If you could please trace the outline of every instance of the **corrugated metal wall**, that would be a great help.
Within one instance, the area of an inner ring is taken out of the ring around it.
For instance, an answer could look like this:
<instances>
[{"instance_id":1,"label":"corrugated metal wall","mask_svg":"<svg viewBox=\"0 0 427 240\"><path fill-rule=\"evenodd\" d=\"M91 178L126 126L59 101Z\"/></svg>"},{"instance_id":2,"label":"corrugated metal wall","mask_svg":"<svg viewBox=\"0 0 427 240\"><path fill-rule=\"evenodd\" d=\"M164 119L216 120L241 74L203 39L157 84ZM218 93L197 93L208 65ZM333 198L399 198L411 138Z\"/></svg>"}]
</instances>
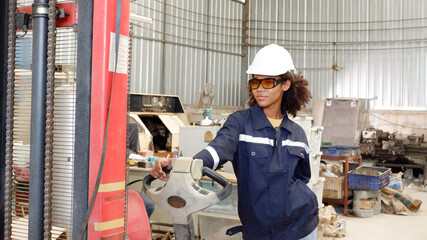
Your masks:
<instances>
[{"instance_id":1,"label":"corrugated metal wall","mask_svg":"<svg viewBox=\"0 0 427 240\"><path fill-rule=\"evenodd\" d=\"M189 0L178 1L164 0L144 1L140 0L131 3L131 10L143 16L152 18L153 24L141 23L132 20L134 32L130 89L132 92L172 94L179 95L184 104L198 104L200 96L199 92L208 82L215 85L215 97L213 101L213 105L235 106L239 105L242 97L238 90L245 85L240 79L241 51L241 14L242 4L232 1L223 1L205 0L201 1Z\"/></svg>"},{"instance_id":2,"label":"corrugated metal wall","mask_svg":"<svg viewBox=\"0 0 427 240\"><path fill-rule=\"evenodd\" d=\"M313 98L334 97L346 97L372 99L370 106L375 109L427 109L427 11L427 3L422 0L379 0L375 1L363 0L285 0L249 0L249 62L261 47L274 42L286 47L293 57L296 68L309 80ZM231 106L241 106L243 96L240 90L244 85L240 79L241 49L242 4L229 0L216 1L208 0L198 1L194 0L178 1L165 0L163 1L140 1L133 4L135 8L141 15L153 18L153 25L142 24L142 29L136 31L136 35L143 35L144 39L139 38L133 51L133 76L131 90L140 92L178 94L185 104L198 104L198 92L206 82L214 83L216 90L214 105ZM163 28L167 43L163 46ZM206 47L220 51L206 51ZM336 70L331 69L335 62ZM147 40L151 37L157 40Z\"/></svg>"},{"instance_id":3,"label":"corrugated metal wall","mask_svg":"<svg viewBox=\"0 0 427 240\"><path fill-rule=\"evenodd\" d=\"M426 109L427 105L427 75L426 71L427 53L427 3L421 0L397 1L381 0L376 1L362 0L350 0L346 1L334 0L319 1L315 0L295 1L250 0L250 43L256 46L250 48L250 60L261 46L274 42L286 47L293 57L297 69L303 72L304 76L309 80L313 98L333 97L378 98L370 103L375 109L397 109L401 108ZM335 59L336 63L338 71L331 69Z\"/></svg>"}]
</instances>

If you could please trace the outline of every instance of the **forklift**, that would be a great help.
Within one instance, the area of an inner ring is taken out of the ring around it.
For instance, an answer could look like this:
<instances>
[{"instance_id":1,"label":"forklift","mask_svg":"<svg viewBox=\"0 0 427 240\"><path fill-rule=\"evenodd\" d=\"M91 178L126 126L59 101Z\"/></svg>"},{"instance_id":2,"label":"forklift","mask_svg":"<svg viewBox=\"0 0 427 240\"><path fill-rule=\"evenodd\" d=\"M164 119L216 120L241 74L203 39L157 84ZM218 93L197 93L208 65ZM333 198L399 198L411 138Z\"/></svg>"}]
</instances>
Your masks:
<instances>
[{"instance_id":1,"label":"forklift","mask_svg":"<svg viewBox=\"0 0 427 240\"><path fill-rule=\"evenodd\" d=\"M114 0L104 1L78 0L65 2L53 0L5 0L0 3L0 55L2 59L0 93L0 174L1 220L3 224L0 231L2 239L101 239L105 240L126 239L151 239L150 222L144 212L143 203L133 191L129 191L127 177L128 168L126 138L129 109L128 99L129 63L129 50L132 43L129 28L129 10L130 0ZM193 212L209 206L227 196L231 190L228 182L209 169L202 168L200 161L177 158L170 174L177 181L165 183L161 189L151 187L152 178L142 179L145 193L170 212L178 225L175 239L194 239L185 220ZM211 192L195 185L194 175L208 175L225 188L220 192ZM182 197L177 191L186 193ZM204 204L193 204L198 201Z\"/></svg>"}]
</instances>

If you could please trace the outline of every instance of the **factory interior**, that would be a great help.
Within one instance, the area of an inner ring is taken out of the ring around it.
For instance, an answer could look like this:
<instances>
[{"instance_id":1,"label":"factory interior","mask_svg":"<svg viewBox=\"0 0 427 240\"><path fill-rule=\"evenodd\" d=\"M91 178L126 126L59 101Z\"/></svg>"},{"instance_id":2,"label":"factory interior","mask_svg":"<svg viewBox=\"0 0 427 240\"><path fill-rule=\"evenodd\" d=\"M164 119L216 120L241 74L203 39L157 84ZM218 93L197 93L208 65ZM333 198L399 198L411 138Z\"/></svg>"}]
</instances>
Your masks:
<instances>
[{"instance_id":1,"label":"factory interior","mask_svg":"<svg viewBox=\"0 0 427 240\"><path fill-rule=\"evenodd\" d=\"M381 240L427 240L427 46L427 1L421 0L148 0L5 0L0 3L0 202L0 238L7 240L119 240L237 240L241 239L308 240ZM272 103L268 102L274 91L283 94ZM286 62L286 70L274 73L273 68L284 68ZM303 89L307 100L300 101ZM265 130L258 126L261 122L266 125ZM277 117L271 117L273 106Z\"/></svg>"}]
</instances>

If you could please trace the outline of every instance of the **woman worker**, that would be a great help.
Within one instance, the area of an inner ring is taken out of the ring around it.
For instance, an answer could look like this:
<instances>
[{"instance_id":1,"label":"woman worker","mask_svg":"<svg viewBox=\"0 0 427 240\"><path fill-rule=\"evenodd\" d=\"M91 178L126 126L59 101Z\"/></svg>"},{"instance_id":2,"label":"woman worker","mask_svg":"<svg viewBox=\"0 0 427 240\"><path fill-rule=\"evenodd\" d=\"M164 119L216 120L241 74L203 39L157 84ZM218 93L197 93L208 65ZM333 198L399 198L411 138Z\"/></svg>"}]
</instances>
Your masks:
<instances>
[{"instance_id":1,"label":"woman worker","mask_svg":"<svg viewBox=\"0 0 427 240\"><path fill-rule=\"evenodd\" d=\"M269 239L281 240L316 239L318 220L318 206L315 194L306 185L309 181L311 176L309 158L309 149L306 136L302 128L288 118L288 114L295 116L298 111L310 101L311 95L307 88L308 83L301 74L295 74L295 70L291 56L286 49L275 44L271 44L259 50L247 71L251 76L247 86L249 99L248 104L250 108L237 111L230 115L215 137L206 148L195 155L193 159L202 159L205 166L216 169L227 161L232 161L238 184L238 211L242 226L230 230L237 232L242 231L244 239L254 240ZM166 181L169 177L162 171L161 167L170 164L170 160L157 160L154 167L151 171L151 175Z\"/></svg>"}]
</instances>

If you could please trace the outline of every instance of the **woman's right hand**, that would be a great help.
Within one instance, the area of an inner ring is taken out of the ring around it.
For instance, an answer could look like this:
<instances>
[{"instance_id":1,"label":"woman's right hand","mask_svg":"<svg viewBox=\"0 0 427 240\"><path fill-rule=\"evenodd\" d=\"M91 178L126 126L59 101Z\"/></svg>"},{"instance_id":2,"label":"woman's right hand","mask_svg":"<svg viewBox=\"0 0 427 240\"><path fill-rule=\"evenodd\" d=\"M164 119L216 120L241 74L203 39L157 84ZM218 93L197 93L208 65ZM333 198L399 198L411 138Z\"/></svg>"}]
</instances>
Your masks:
<instances>
[{"instance_id":1,"label":"woman's right hand","mask_svg":"<svg viewBox=\"0 0 427 240\"><path fill-rule=\"evenodd\" d=\"M161 168L170 165L171 165L171 159L162 158L158 158L160 159L157 159L153 167L150 171L150 174L154 177L164 181L168 181L169 179L169 174L165 173Z\"/></svg>"}]
</instances>

